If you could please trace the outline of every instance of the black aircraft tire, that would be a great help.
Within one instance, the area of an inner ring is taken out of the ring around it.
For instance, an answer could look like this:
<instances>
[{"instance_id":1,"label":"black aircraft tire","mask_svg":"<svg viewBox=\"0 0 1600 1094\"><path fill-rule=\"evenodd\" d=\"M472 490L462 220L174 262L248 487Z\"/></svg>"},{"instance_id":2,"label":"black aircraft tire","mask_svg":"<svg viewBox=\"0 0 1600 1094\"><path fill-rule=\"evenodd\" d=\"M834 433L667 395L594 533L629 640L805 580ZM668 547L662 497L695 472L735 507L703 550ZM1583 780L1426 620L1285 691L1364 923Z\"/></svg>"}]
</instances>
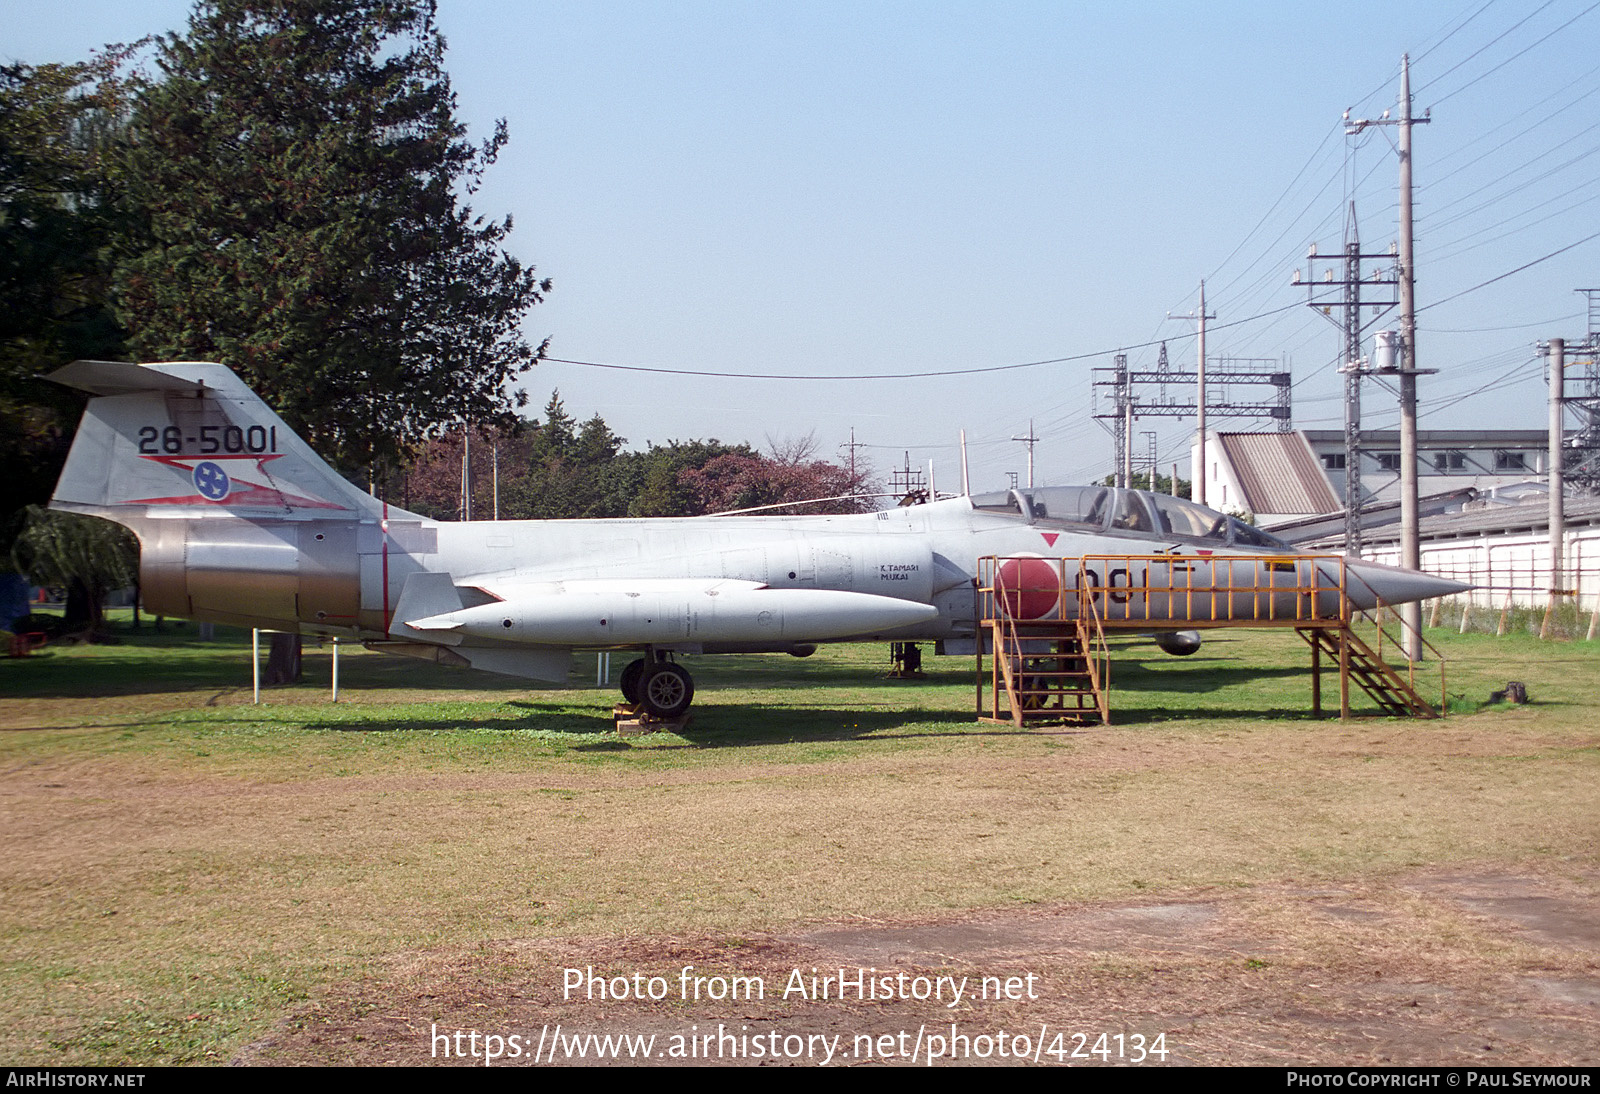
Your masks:
<instances>
[{"instance_id":1,"label":"black aircraft tire","mask_svg":"<svg viewBox=\"0 0 1600 1094\"><path fill-rule=\"evenodd\" d=\"M644 671L640 684L640 703L647 712L659 718L676 718L687 711L692 701L694 690L691 675L679 665L669 662L658 662Z\"/></svg>"},{"instance_id":2,"label":"black aircraft tire","mask_svg":"<svg viewBox=\"0 0 1600 1094\"><path fill-rule=\"evenodd\" d=\"M638 706L642 694L641 683L647 664L646 659L640 658L631 662L623 669L619 681L620 690L624 699L628 704Z\"/></svg>"}]
</instances>

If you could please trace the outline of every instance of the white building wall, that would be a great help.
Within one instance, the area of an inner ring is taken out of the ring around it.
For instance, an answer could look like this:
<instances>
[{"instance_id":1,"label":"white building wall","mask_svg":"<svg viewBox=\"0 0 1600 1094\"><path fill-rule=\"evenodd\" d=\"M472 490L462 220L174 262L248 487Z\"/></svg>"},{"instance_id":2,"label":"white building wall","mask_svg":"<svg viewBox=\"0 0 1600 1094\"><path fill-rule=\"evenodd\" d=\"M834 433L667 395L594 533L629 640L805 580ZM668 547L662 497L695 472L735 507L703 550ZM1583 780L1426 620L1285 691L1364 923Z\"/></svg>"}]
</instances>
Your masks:
<instances>
[{"instance_id":1,"label":"white building wall","mask_svg":"<svg viewBox=\"0 0 1600 1094\"><path fill-rule=\"evenodd\" d=\"M1486 534L1478 537L1421 543L1421 568L1431 574L1471 583L1479 587L1467 595L1474 607L1504 608L1509 600L1512 606L1542 608L1547 604L1550 582L1549 535L1542 533L1521 533L1506 535ZM1600 603L1600 528L1585 527L1568 531L1564 539L1564 566L1567 576L1566 587L1578 589L1580 608L1591 611ZM1399 545L1388 545L1363 552L1370 560L1399 566Z\"/></svg>"},{"instance_id":2,"label":"white building wall","mask_svg":"<svg viewBox=\"0 0 1600 1094\"><path fill-rule=\"evenodd\" d=\"M1208 430L1206 442L1206 467L1200 466L1198 442L1191 445L1191 483L1205 481L1206 505L1211 508L1230 513L1244 513L1243 494L1235 472L1216 434ZM1191 487L1192 497L1199 499L1197 487Z\"/></svg>"}]
</instances>

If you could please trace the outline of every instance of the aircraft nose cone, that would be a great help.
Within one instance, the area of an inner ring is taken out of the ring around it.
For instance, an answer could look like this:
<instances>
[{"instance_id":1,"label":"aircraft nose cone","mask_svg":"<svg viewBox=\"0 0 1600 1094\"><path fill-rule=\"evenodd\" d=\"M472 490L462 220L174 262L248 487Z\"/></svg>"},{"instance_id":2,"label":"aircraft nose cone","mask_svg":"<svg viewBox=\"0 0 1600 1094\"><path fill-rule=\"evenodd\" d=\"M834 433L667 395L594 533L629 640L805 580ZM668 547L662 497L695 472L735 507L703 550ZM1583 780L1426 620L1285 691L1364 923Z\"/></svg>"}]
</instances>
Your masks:
<instances>
[{"instance_id":1,"label":"aircraft nose cone","mask_svg":"<svg viewBox=\"0 0 1600 1094\"><path fill-rule=\"evenodd\" d=\"M1347 592L1352 602L1361 609L1373 608L1379 600L1385 605L1405 603L1461 593L1475 587L1469 584L1421 572L1369 562L1352 562L1347 564Z\"/></svg>"}]
</instances>

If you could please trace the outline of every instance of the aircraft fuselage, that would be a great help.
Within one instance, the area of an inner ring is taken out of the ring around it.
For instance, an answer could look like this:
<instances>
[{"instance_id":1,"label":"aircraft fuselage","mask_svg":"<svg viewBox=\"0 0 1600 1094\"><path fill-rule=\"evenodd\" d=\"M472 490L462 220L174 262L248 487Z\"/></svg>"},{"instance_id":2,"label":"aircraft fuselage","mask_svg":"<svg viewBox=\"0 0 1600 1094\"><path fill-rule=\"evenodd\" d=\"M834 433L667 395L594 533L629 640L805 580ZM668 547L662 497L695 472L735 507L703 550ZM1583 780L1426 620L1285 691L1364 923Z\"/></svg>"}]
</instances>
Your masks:
<instances>
[{"instance_id":1,"label":"aircraft fuselage","mask_svg":"<svg viewBox=\"0 0 1600 1094\"><path fill-rule=\"evenodd\" d=\"M660 708L687 707L693 683L665 654L746 651L808 652L818 642L973 638L982 558L1003 558L994 578L1015 593L1015 610L1028 619L1078 611L1080 585L1101 617L1170 631L1228 619L1290 618L1329 586L1324 561L1303 557L1274 561L1292 550L1235 519L1175 497L1094 486L1017 490L845 516L438 522L389 506L340 478L230 371L217 364L74 362L53 377L93 394L51 503L56 508L106 517L132 528L142 542L141 595L150 612L265 629L351 637L389 652L539 679L564 680L572 650L632 648L647 651L642 693L660 690ZM1408 571L1353 562L1342 570L1362 579L1349 593L1357 608L1445 594L1462 586Z\"/></svg>"}]
</instances>

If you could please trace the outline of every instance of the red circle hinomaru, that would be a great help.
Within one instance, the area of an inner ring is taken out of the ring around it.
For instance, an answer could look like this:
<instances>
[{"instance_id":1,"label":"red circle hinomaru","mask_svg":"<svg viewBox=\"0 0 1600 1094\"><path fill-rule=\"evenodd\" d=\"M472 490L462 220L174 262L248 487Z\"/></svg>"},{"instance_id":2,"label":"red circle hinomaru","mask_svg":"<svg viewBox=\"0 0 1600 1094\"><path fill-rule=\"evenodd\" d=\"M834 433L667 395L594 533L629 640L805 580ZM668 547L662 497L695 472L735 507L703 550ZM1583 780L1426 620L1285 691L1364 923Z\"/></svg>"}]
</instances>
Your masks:
<instances>
[{"instance_id":1,"label":"red circle hinomaru","mask_svg":"<svg viewBox=\"0 0 1600 1094\"><path fill-rule=\"evenodd\" d=\"M1038 557L1007 558L998 568L995 580L996 593L1004 597L1007 610L1014 618L1035 619L1046 616L1056 609L1062 592L1060 572L1055 564Z\"/></svg>"}]
</instances>

